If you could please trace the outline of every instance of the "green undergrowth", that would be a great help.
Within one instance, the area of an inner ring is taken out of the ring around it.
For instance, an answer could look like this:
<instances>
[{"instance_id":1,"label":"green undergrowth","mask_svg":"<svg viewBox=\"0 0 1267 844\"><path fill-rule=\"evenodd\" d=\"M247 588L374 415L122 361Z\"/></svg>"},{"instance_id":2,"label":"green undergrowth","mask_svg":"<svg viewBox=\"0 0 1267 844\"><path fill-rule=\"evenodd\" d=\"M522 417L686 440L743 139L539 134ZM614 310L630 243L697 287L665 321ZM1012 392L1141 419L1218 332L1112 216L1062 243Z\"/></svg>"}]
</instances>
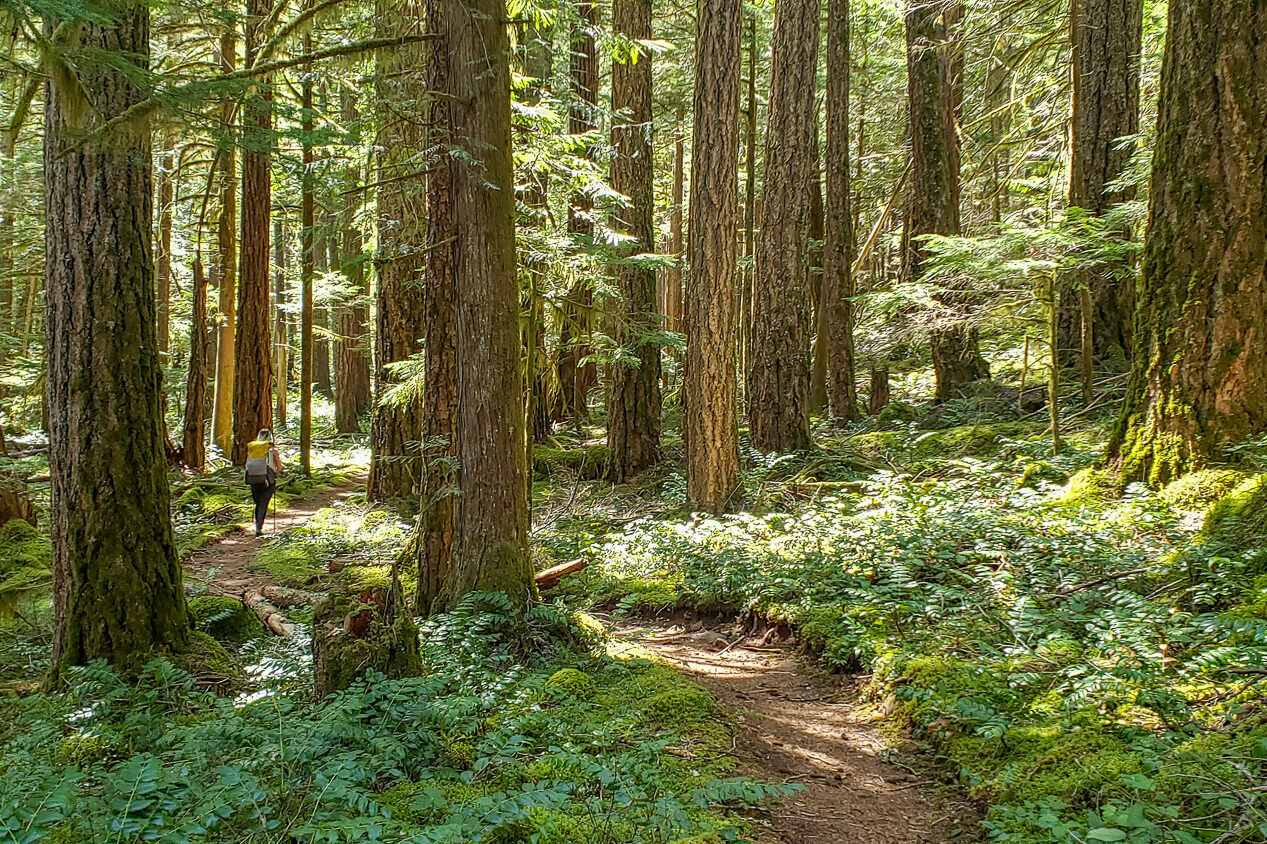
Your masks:
<instances>
[{"instance_id":1,"label":"green undergrowth","mask_svg":"<svg viewBox=\"0 0 1267 844\"><path fill-rule=\"evenodd\" d=\"M373 508L343 503L318 511L304 523L268 540L257 554L252 567L277 584L302 588L325 587L334 584L365 589L389 585L392 561L412 528L412 521L387 508ZM400 574L407 593L413 590L416 574L411 567L402 567ZM338 571L331 573L331 560Z\"/></svg>"},{"instance_id":2,"label":"green undergrowth","mask_svg":"<svg viewBox=\"0 0 1267 844\"><path fill-rule=\"evenodd\" d=\"M845 448L894 467L806 499L762 493L764 501L784 501L785 508L712 517L651 514L628 523L591 524L588 543L544 532L544 546L589 556L594 564L563 583L572 599L632 612L690 607L789 622L808 647L837 669L870 672L865 696L901 736L926 744L957 783L990 804L983 828L995 840L1017 842L1245 842L1267 840L1267 718L1260 685L1267 680L1267 479L1219 470L1154 492L1088 467L1102 450L1097 427L1073 432L1067 453L1053 458L1039 427L1009 423L836 435ZM788 467L808 458L788 455Z\"/></svg>"},{"instance_id":3,"label":"green undergrowth","mask_svg":"<svg viewBox=\"0 0 1267 844\"><path fill-rule=\"evenodd\" d=\"M706 694L668 667L630 652L613 651L553 606L516 614L503 595L471 595L454 613L425 621L420 635L426 676L397 680L374 675L319 704L301 685L231 698L201 692L190 675L165 661L153 661L138 684L125 684L103 663L72 671L67 693L7 699L0 731L0 826L20 841L343 842L497 842L501 844L630 844L736 840L744 833L743 811L795 790L731 776L728 735Z\"/></svg>"}]
</instances>

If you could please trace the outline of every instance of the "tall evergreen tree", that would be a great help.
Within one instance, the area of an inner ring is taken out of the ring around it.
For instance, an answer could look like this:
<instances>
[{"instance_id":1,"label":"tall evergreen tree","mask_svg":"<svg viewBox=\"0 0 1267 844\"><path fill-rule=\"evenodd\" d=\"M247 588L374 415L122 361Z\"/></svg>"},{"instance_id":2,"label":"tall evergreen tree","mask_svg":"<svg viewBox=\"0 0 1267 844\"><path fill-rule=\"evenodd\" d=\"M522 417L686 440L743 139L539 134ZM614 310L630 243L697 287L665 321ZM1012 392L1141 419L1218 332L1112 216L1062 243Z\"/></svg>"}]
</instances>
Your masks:
<instances>
[{"instance_id":1,"label":"tall evergreen tree","mask_svg":"<svg viewBox=\"0 0 1267 844\"><path fill-rule=\"evenodd\" d=\"M217 221L217 245L214 275L218 296L215 387L213 406L212 439L224 456L230 454L232 448L237 286L237 169L236 146L232 139L234 104L227 100L219 108L219 126L222 148L218 150L219 206ZM233 72L236 62L236 32L231 26L220 36L217 54L220 70L225 73Z\"/></svg>"},{"instance_id":2,"label":"tall evergreen tree","mask_svg":"<svg viewBox=\"0 0 1267 844\"><path fill-rule=\"evenodd\" d=\"M622 350L621 358L611 366L611 394L608 412L609 470L612 481L626 481L654 464L659 456L661 350L652 338L658 329L656 270L631 260L638 254L655 252L652 138L652 60L643 44L651 39L652 0L614 0L613 25L616 34L624 40L622 54L613 61L612 103L616 122L613 129L612 187L627 200L613 214L612 226L630 239L621 246L623 261L616 269L617 297L612 318L614 338Z\"/></svg>"},{"instance_id":3,"label":"tall evergreen tree","mask_svg":"<svg viewBox=\"0 0 1267 844\"><path fill-rule=\"evenodd\" d=\"M235 465L245 464L247 444L254 440L260 428L271 428L273 423L272 391L274 374L270 330L269 286L270 274L269 248L271 204L272 94L267 78L260 78L258 91L252 94L243 106L240 268L238 280L238 322L234 345L234 436L232 459ZM264 28L273 10L273 0L248 0L245 37L247 66L253 66L266 39Z\"/></svg>"},{"instance_id":4,"label":"tall evergreen tree","mask_svg":"<svg viewBox=\"0 0 1267 844\"><path fill-rule=\"evenodd\" d=\"M448 159L456 237L454 275L457 362L456 394L461 397L456 413L455 445L458 483L451 563L439 601L449 608L471 591L504 591L519 605L528 602L534 591L532 566L528 546L527 474L514 229L515 201L512 172L509 51L504 0L450 0L440 3L433 29L447 48L446 83L438 94L448 99L453 143L462 150Z\"/></svg>"},{"instance_id":5,"label":"tall evergreen tree","mask_svg":"<svg viewBox=\"0 0 1267 844\"><path fill-rule=\"evenodd\" d=\"M82 61L73 78L56 74L45 83L45 270L48 337L47 359L54 599L53 678L67 668L99 657L125 669L134 669L157 648L182 649L189 639L189 625L172 527L161 405L152 240L153 208L150 130L145 123L102 129L146 98L134 80L145 78L150 57L148 4L126 1L111 8L110 17L77 21L79 50L120 56L117 62ZM59 20L45 18L46 35L56 31Z\"/></svg>"},{"instance_id":6,"label":"tall evergreen tree","mask_svg":"<svg viewBox=\"0 0 1267 844\"><path fill-rule=\"evenodd\" d=\"M378 148L377 251L374 258L377 276L376 353L378 399L371 425L372 458L367 493L371 500L415 497L421 476L420 444L425 412L420 390L409 389L384 402L386 392L403 380L391 365L407 361L421 350L424 321L422 289L425 233L423 168L419 160L424 138L421 110L427 94L420 59L424 49L417 43L385 50L378 58L377 91L381 117ZM414 0L402 4L389 0L378 0L376 24L382 37L398 37L420 33L422 17L420 4Z\"/></svg>"},{"instance_id":7,"label":"tall evergreen tree","mask_svg":"<svg viewBox=\"0 0 1267 844\"><path fill-rule=\"evenodd\" d=\"M750 437L753 447L764 452L805 449L810 443L808 413L810 376L809 335L808 244L812 184L816 185L814 147L817 118L815 88L820 9L818 0L778 0L775 11L770 92L765 141L765 179L763 187L753 297L747 400Z\"/></svg>"},{"instance_id":8,"label":"tall evergreen tree","mask_svg":"<svg viewBox=\"0 0 1267 844\"><path fill-rule=\"evenodd\" d=\"M350 300L339 312L336 347L336 429L341 433L359 433L361 419L369 408L370 376L368 350L368 310L366 303L365 267L361 231L354 219L360 195L355 190L361 187L362 165L356 161L347 170L346 179L351 193L341 217L342 270L347 282ZM345 127L355 127L358 120L355 92L345 86L341 93L341 117Z\"/></svg>"},{"instance_id":9,"label":"tall evergreen tree","mask_svg":"<svg viewBox=\"0 0 1267 844\"><path fill-rule=\"evenodd\" d=\"M1126 477L1161 484L1214 458L1222 445L1267 431L1267 343L1262 340L1267 318L1267 244L1262 225L1267 216L1267 137L1263 120L1267 112L1267 4L1261 0L1227 3L1216 0L1188 0L1170 4L1150 197L1148 230L1140 286L1133 370L1123 415L1111 447Z\"/></svg>"},{"instance_id":10,"label":"tall evergreen tree","mask_svg":"<svg viewBox=\"0 0 1267 844\"><path fill-rule=\"evenodd\" d=\"M908 280L920 279L927 257L922 235L959 235L959 159L955 123L956 102L951 69L955 58L943 16L948 6L940 0L910 0L906 13L909 125L912 161L902 271ZM938 401L949 400L962 386L989 376L988 366L979 351L978 330L953 317L932 330L930 338ZM943 295L943 304L952 309L962 304L954 294Z\"/></svg>"},{"instance_id":11,"label":"tall evergreen tree","mask_svg":"<svg viewBox=\"0 0 1267 844\"><path fill-rule=\"evenodd\" d=\"M737 286L738 130L743 6L741 0L698 0L694 92L694 121L688 239L689 271L684 306L687 351L684 372L684 442L686 454L687 499L692 507L711 512L723 511L739 484L736 354L737 330Z\"/></svg>"}]
</instances>

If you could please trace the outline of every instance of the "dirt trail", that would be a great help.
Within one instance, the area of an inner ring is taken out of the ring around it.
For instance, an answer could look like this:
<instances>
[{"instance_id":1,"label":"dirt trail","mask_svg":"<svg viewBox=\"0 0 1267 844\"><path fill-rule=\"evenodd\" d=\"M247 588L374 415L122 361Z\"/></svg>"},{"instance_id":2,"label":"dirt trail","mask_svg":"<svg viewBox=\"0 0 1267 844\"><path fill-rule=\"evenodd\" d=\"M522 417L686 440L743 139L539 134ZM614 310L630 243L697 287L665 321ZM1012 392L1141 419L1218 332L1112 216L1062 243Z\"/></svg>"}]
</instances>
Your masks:
<instances>
[{"instance_id":1,"label":"dirt trail","mask_svg":"<svg viewBox=\"0 0 1267 844\"><path fill-rule=\"evenodd\" d=\"M208 589L209 593L240 597L246 590L269 583L267 579L249 570L262 543L272 537L304 523L317 512L364 489L366 478L365 473L358 473L339 484L312 491L292 501L287 509L277 511L275 518L271 511L265 526L264 536L255 538L252 531L236 529L214 542L192 553L185 562L186 577L206 583L208 575L214 569Z\"/></svg>"},{"instance_id":2,"label":"dirt trail","mask_svg":"<svg viewBox=\"0 0 1267 844\"><path fill-rule=\"evenodd\" d=\"M619 629L621 635L676 663L706 686L718 701L732 713L739 730L735 751L749 775L769 782L798 782L806 788L786 800L760 842L788 844L931 844L947 841L958 821L971 816L972 806L947 801L925 787L924 777L882 760L886 744L874 726L859 716L840 683L809 674L791 645L747 640L727 646L735 636L668 622L644 622Z\"/></svg>"}]
</instances>

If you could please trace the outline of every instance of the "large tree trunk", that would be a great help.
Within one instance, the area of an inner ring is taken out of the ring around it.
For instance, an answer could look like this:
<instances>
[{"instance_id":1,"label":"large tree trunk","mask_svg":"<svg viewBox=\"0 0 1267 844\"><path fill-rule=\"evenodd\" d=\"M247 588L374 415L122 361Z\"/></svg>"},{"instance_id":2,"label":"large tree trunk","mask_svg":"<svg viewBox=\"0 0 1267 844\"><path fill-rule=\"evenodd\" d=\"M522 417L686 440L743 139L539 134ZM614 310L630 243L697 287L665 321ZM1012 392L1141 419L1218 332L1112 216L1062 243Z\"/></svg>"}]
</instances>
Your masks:
<instances>
[{"instance_id":1,"label":"large tree trunk","mask_svg":"<svg viewBox=\"0 0 1267 844\"><path fill-rule=\"evenodd\" d=\"M168 148L163 151L159 157L157 180L158 227L157 262L157 347L160 354L160 366L170 365L170 316L172 277L172 205L174 197L174 176L175 162L172 150Z\"/></svg>"},{"instance_id":2,"label":"large tree trunk","mask_svg":"<svg viewBox=\"0 0 1267 844\"><path fill-rule=\"evenodd\" d=\"M748 35L748 74L746 96L744 144L745 178L744 186L743 247L745 266L739 277L739 371L746 373L748 369L752 318L752 294L755 272L757 193L756 159L758 142L757 97L758 53L755 14L747 14Z\"/></svg>"},{"instance_id":3,"label":"large tree trunk","mask_svg":"<svg viewBox=\"0 0 1267 844\"><path fill-rule=\"evenodd\" d=\"M54 606L53 677L56 682L65 668L100 658L132 671L158 649L181 650L187 645L189 628L170 514L170 494L160 414L161 379L157 346L154 267L151 249L153 210L150 132L144 124L100 132L100 127L143 101L146 95L129 80L145 77L149 54L149 7L141 2L116 6L110 24L79 22L79 45L119 56L125 68L90 61L77 68L75 89L66 90L66 80L45 83L46 312ZM45 18L45 33L52 34L58 22Z\"/></svg>"},{"instance_id":4,"label":"large tree trunk","mask_svg":"<svg viewBox=\"0 0 1267 844\"><path fill-rule=\"evenodd\" d=\"M301 87L302 128L301 225L300 380L300 461L302 474L311 475L312 421L312 404L314 385L314 312L315 228L315 195L313 173L315 159L311 139L314 126L313 116L313 91L312 74L305 74ZM304 38L304 52L311 52L312 40L310 34Z\"/></svg>"},{"instance_id":5,"label":"large tree trunk","mask_svg":"<svg viewBox=\"0 0 1267 844\"><path fill-rule=\"evenodd\" d=\"M274 371L275 397L274 422L277 427L284 428L288 423L287 419L290 365L290 340L289 322L286 312L286 231L282 217L278 216L273 222L274 308Z\"/></svg>"},{"instance_id":6,"label":"large tree trunk","mask_svg":"<svg viewBox=\"0 0 1267 844\"><path fill-rule=\"evenodd\" d=\"M470 0L465 4L440 2L434 29L447 47L446 80L442 94L448 98L453 140L464 154L448 158L455 235L454 294L457 331L456 442L458 486L451 564L439 602L449 608L471 591L503 591L521 606L534 596L533 571L528 546L527 475L514 230L515 203L511 155L509 51L504 0Z\"/></svg>"},{"instance_id":7,"label":"large tree trunk","mask_svg":"<svg viewBox=\"0 0 1267 844\"><path fill-rule=\"evenodd\" d=\"M849 163L849 69L849 0L829 0L826 51L827 74L825 144L826 187L824 229L823 276L820 302L820 341L824 346L826 368L826 388L830 416L843 421L860 417L856 393L853 330L854 317L852 300L855 290L851 266L854 258L854 232Z\"/></svg>"},{"instance_id":8,"label":"large tree trunk","mask_svg":"<svg viewBox=\"0 0 1267 844\"><path fill-rule=\"evenodd\" d=\"M687 495L690 506L713 513L723 510L739 485L736 355L736 319L739 96L743 8L741 0L698 0L695 63L694 114L688 243L689 276L684 313L687 338L684 392Z\"/></svg>"},{"instance_id":9,"label":"large tree trunk","mask_svg":"<svg viewBox=\"0 0 1267 844\"><path fill-rule=\"evenodd\" d=\"M1142 0L1076 0L1072 3L1073 93L1069 205L1097 215L1133 197L1133 192L1114 191L1110 185L1120 178L1128 165L1132 150L1119 146L1118 139L1138 132L1140 59L1142 32ZM1082 328L1077 287L1083 287L1090 293L1093 318L1091 322L1092 352L1097 357L1129 351L1134 299L1129 266L1122 265L1072 274L1062 282L1058 344L1066 361L1073 356L1068 351L1079 347Z\"/></svg>"},{"instance_id":10,"label":"large tree trunk","mask_svg":"<svg viewBox=\"0 0 1267 844\"><path fill-rule=\"evenodd\" d=\"M205 418L207 383L207 346L209 337L207 319L207 284L200 256L195 258L193 266L193 298L190 331L190 352L186 385L185 412L181 451L183 465L200 472L205 466Z\"/></svg>"},{"instance_id":11,"label":"large tree trunk","mask_svg":"<svg viewBox=\"0 0 1267 844\"><path fill-rule=\"evenodd\" d=\"M220 206L217 227L217 253L215 274L218 296L215 390L213 404L212 439L223 455L228 456L232 450L236 317L236 286L237 264L236 231L236 146L230 145L220 152ZM230 28L220 38L219 52L221 72L232 72L235 64L236 40L234 30ZM231 134L234 109L232 102L226 102L220 108L220 132L226 136Z\"/></svg>"},{"instance_id":12,"label":"large tree trunk","mask_svg":"<svg viewBox=\"0 0 1267 844\"><path fill-rule=\"evenodd\" d=\"M815 81L820 12L818 0L777 0L772 49L772 69L765 141L765 166L753 300L753 318L747 397L750 438L753 447L764 452L785 452L808 448L809 333L808 244L815 123Z\"/></svg>"},{"instance_id":13,"label":"large tree trunk","mask_svg":"<svg viewBox=\"0 0 1267 844\"><path fill-rule=\"evenodd\" d=\"M359 433L361 420L368 407L370 391L370 374L368 354L368 311L365 300L366 293L362 236L355 219L360 194L350 194L342 218L342 269L347 280L350 302L339 312L339 326L336 347L336 428L339 433ZM348 86L342 90L342 119L345 127L355 126L358 119L355 92ZM359 188L363 179L360 163L354 163L348 170L348 189Z\"/></svg>"},{"instance_id":14,"label":"large tree trunk","mask_svg":"<svg viewBox=\"0 0 1267 844\"><path fill-rule=\"evenodd\" d=\"M1149 225L1141 281L1132 381L1110 453L1120 460L1125 477L1159 485L1212 459L1222 445L1267 431L1267 341L1267 249L1262 227L1267 215L1267 22L1267 4L1261 0L1237 3L1194 0L1170 5L1150 199Z\"/></svg>"},{"instance_id":15,"label":"large tree trunk","mask_svg":"<svg viewBox=\"0 0 1267 844\"><path fill-rule=\"evenodd\" d=\"M402 380L390 367L419 353L426 320L421 293L425 255L424 180L418 156L425 146L422 110L427 91L419 59L424 48L415 45L391 49L379 56L378 98L382 108L378 166L378 210L376 366L378 396L371 427L372 457L367 493L370 500L415 497L422 475L421 436L426 420L421 390L410 390L384 403L384 395ZM421 32L421 9L415 1L402 5L380 0L376 22L381 35L394 37Z\"/></svg>"},{"instance_id":16,"label":"large tree trunk","mask_svg":"<svg viewBox=\"0 0 1267 844\"><path fill-rule=\"evenodd\" d=\"M612 367L608 430L610 479L623 483L653 465L659 458L661 398L660 388L661 348L652 338L659 328L656 307L656 277L654 269L626 261L616 268L616 285L619 296L613 312L613 337L624 352ZM652 61L648 50L631 45L632 53L613 60L613 110L617 116L613 131L612 187L628 200L613 213L612 227L633 239L620 248L623 257L655 252L652 137ZM652 0L615 0L613 7L613 30L633 45L652 39Z\"/></svg>"},{"instance_id":17,"label":"large tree trunk","mask_svg":"<svg viewBox=\"0 0 1267 844\"><path fill-rule=\"evenodd\" d=\"M559 317L559 337L556 368L557 391L553 416L556 421L564 422L585 417L588 411L587 393L598 382L595 363L580 363L591 351L589 343L592 335L593 291L590 281L583 279L576 283L562 300ZM574 0L579 22L572 33L570 76L574 101L569 111L569 134L584 134L594 129L599 77L599 63L595 35L599 20L599 9L592 0ZM568 232L580 240L589 239L593 234L592 199L588 194L578 192L570 198L567 225Z\"/></svg>"},{"instance_id":18,"label":"large tree trunk","mask_svg":"<svg viewBox=\"0 0 1267 844\"><path fill-rule=\"evenodd\" d=\"M666 317L665 326L669 331L682 331L683 293L685 173L685 107L679 106L676 113L674 144L672 195L669 223L670 232L669 249L673 264L665 273L664 313Z\"/></svg>"},{"instance_id":19,"label":"large tree trunk","mask_svg":"<svg viewBox=\"0 0 1267 844\"><path fill-rule=\"evenodd\" d=\"M455 281L458 227L454 209L452 162L445 162L426 178L427 244L424 299L426 371L424 377L425 428L423 480L416 530L406 551L417 567L418 586L415 600L418 613L428 614L439 597L449 572L454 528L453 463L458 402L457 383L457 325ZM428 89L440 91L451 90L449 43L437 39L426 60ZM433 134L433 144L446 145L454 141L449 101L439 96L428 99L428 123ZM440 6L445 0L427 0L427 25L435 30L444 21Z\"/></svg>"},{"instance_id":20,"label":"large tree trunk","mask_svg":"<svg viewBox=\"0 0 1267 844\"><path fill-rule=\"evenodd\" d=\"M232 459L235 465L245 464L247 444L254 439L261 428L272 428L272 406L273 366L270 334L269 283L269 224L271 208L272 93L267 78L257 80L261 90L243 104L243 141L241 235L237 334L234 343L234 436ZM246 28L246 63L252 66L267 35L259 30L272 11L273 0L248 0Z\"/></svg>"},{"instance_id":21,"label":"large tree trunk","mask_svg":"<svg viewBox=\"0 0 1267 844\"><path fill-rule=\"evenodd\" d=\"M909 0L906 18L909 119L912 164L908 202L908 219L904 234L903 275L911 281L920 278L927 256L920 237L928 234L951 235L959 234L959 161L955 125L955 102L952 69L955 59L941 15L945 5L931 0ZM978 349L977 330L956 319L934 328L930 336L938 402L948 400L966 384L989 376L988 368ZM958 296L943 294L944 303L950 306L964 306Z\"/></svg>"}]
</instances>

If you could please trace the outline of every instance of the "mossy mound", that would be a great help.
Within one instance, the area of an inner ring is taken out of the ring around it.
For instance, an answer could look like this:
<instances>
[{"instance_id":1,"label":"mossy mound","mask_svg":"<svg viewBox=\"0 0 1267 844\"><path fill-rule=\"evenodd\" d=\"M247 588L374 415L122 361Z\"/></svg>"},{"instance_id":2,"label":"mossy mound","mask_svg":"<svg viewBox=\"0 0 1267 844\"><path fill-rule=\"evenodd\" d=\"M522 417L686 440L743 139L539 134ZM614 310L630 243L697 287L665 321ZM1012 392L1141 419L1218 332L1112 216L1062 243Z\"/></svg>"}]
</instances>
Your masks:
<instances>
[{"instance_id":1,"label":"mossy mound","mask_svg":"<svg viewBox=\"0 0 1267 844\"><path fill-rule=\"evenodd\" d=\"M189 647L185 652L171 655L171 663L193 674L201 685L219 688L236 685L241 678L241 670L233 655L209 634L199 630L195 630L190 633Z\"/></svg>"},{"instance_id":2,"label":"mossy mound","mask_svg":"<svg viewBox=\"0 0 1267 844\"><path fill-rule=\"evenodd\" d=\"M900 401L893 401L880 410L875 417L876 422L882 427L904 426L917 419L920 412L911 404Z\"/></svg>"},{"instance_id":3,"label":"mossy mound","mask_svg":"<svg viewBox=\"0 0 1267 844\"><path fill-rule=\"evenodd\" d=\"M1034 488L1044 481L1060 484L1066 483L1069 479L1068 474L1046 461L1035 461L1025 464L1017 481L1017 488Z\"/></svg>"},{"instance_id":4,"label":"mossy mound","mask_svg":"<svg viewBox=\"0 0 1267 844\"><path fill-rule=\"evenodd\" d=\"M1079 471L1071 477L1062 495L1057 499L1057 503L1070 506L1093 506L1120 498L1122 491L1120 476L1110 471L1091 467Z\"/></svg>"},{"instance_id":5,"label":"mossy mound","mask_svg":"<svg viewBox=\"0 0 1267 844\"><path fill-rule=\"evenodd\" d=\"M387 589L359 593L337 592L329 594L314 610L313 639L314 681L318 696L324 697L346 688L372 670L392 678L420 676L423 672L417 627L404 609L400 594L392 595ZM388 605L398 608L392 619L384 618Z\"/></svg>"},{"instance_id":6,"label":"mossy mound","mask_svg":"<svg viewBox=\"0 0 1267 844\"><path fill-rule=\"evenodd\" d=\"M881 454L912 465L921 462L935 463L966 457L984 458L1005 457L1012 451L1011 441L1025 439L1041 433L1041 426L1023 422L1003 422L991 424L967 425L917 433L905 430L895 431L880 431L851 437L847 442L862 455Z\"/></svg>"},{"instance_id":7,"label":"mossy mound","mask_svg":"<svg viewBox=\"0 0 1267 844\"><path fill-rule=\"evenodd\" d=\"M607 446L599 444L572 449L555 448L534 444L532 455L534 477L542 478L547 477L562 469L575 474L583 479L594 480L602 478L606 472L609 456Z\"/></svg>"},{"instance_id":8,"label":"mossy mound","mask_svg":"<svg viewBox=\"0 0 1267 844\"><path fill-rule=\"evenodd\" d=\"M196 628L211 635L216 640L233 645L240 645L251 639L265 635L265 628L258 618L241 601L231 598L219 596L200 596L190 600L188 604L190 615Z\"/></svg>"},{"instance_id":9,"label":"mossy mound","mask_svg":"<svg viewBox=\"0 0 1267 844\"><path fill-rule=\"evenodd\" d=\"M556 672L546 680L544 688L565 697L573 697L584 700L592 698L596 692L596 684L588 675L578 669L570 668L564 668Z\"/></svg>"},{"instance_id":10,"label":"mossy mound","mask_svg":"<svg viewBox=\"0 0 1267 844\"><path fill-rule=\"evenodd\" d=\"M649 723L669 728L679 725L696 723L703 720L713 712L712 699L705 690L696 686L684 684L656 694L647 699L642 709L643 720Z\"/></svg>"},{"instance_id":11,"label":"mossy mound","mask_svg":"<svg viewBox=\"0 0 1267 844\"><path fill-rule=\"evenodd\" d=\"M1208 469L1190 473L1166 485L1160 494L1165 502L1176 509L1192 511L1205 511L1213 504L1227 496L1247 479L1244 473L1228 469Z\"/></svg>"},{"instance_id":12,"label":"mossy mound","mask_svg":"<svg viewBox=\"0 0 1267 844\"><path fill-rule=\"evenodd\" d=\"M1256 575L1267 572L1267 475L1260 475L1243 482L1229 494L1215 503L1210 509L1200 532L1194 543L1194 550L1211 553L1233 554L1247 557L1249 575Z\"/></svg>"}]
</instances>

